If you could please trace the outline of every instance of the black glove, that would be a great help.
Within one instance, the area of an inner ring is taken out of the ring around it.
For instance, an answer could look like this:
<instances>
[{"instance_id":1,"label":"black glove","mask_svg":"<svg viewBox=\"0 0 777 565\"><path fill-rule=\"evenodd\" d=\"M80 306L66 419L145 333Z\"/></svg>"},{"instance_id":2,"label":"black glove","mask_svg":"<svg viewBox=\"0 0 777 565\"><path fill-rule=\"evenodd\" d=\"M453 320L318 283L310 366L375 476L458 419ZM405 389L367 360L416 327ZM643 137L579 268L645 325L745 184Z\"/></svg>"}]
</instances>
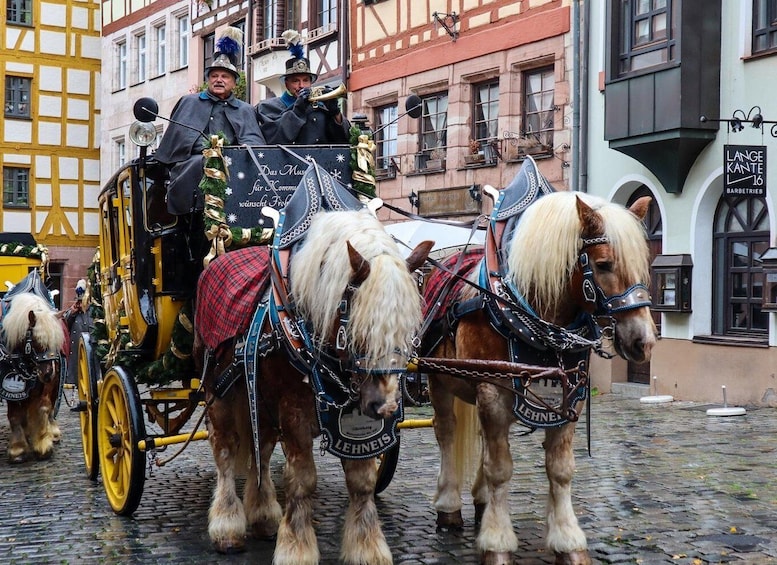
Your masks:
<instances>
[{"instance_id":1,"label":"black glove","mask_svg":"<svg viewBox=\"0 0 777 565\"><path fill-rule=\"evenodd\" d=\"M339 103L338 99L332 99L324 102L324 105L327 111L330 115L335 116L340 113Z\"/></svg>"},{"instance_id":2,"label":"black glove","mask_svg":"<svg viewBox=\"0 0 777 565\"><path fill-rule=\"evenodd\" d=\"M305 108L308 104L308 99L311 93L311 89L306 87L298 91L297 97L295 102L295 106L299 108Z\"/></svg>"}]
</instances>

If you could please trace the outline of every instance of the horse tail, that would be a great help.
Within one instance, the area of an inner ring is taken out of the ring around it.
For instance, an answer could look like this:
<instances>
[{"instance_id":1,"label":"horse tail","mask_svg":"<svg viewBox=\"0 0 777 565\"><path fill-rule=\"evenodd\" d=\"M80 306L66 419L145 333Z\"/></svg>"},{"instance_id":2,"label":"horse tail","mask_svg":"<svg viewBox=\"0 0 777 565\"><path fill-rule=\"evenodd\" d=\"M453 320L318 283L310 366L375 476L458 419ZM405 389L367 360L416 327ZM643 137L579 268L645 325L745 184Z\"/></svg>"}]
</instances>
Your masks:
<instances>
[{"instance_id":1,"label":"horse tail","mask_svg":"<svg viewBox=\"0 0 777 565\"><path fill-rule=\"evenodd\" d=\"M481 429L476 406L456 398L453 409L456 420L456 428L454 442L454 460L456 477L460 486L473 484L476 473L480 465L482 454Z\"/></svg>"}]
</instances>

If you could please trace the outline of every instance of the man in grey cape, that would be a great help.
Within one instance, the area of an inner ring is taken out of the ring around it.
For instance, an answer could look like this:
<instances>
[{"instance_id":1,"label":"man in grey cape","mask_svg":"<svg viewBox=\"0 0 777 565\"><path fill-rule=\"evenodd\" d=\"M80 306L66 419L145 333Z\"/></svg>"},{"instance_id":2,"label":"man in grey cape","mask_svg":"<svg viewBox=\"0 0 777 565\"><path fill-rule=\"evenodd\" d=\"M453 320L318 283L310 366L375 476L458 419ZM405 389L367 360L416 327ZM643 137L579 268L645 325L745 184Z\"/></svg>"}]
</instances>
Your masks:
<instances>
[{"instance_id":1,"label":"man in grey cape","mask_svg":"<svg viewBox=\"0 0 777 565\"><path fill-rule=\"evenodd\" d=\"M295 31L289 30L282 34L292 55L286 62L286 71L281 80L284 90L281 96L264 100L256 106L256 119L260 125L267 143L285 145L296 144L301 145L341 144L350 142L350 125L341 112L337 99L315 102L308 101L312 84L318 76L311 71L308 59L304 57L299 34Z\"/></svg>"},{"instance_id":2,"label":"man in grey cape","mask_svg":"<svg viewBox=\"0 0 777 565\"><path fill-rule=\"evenodd\" d=\"M209 135L224 134L226 140L225 145L265 145L265 140L255 118L254 108L249 104L235 98L233 92L240 75L228 51L223 50L214 55L213 63L205 69L205 78L208 84L207 91L184 96L177 103L172 112L171 123L167 129L154 156L159 162L168 166L170 181L167 187L167 207L170 214L180 215L203 209L203 197L198 187L203 175L203 160L202 151ZM219 47L225 46L220 39Z\"/></svg>"}]
</instances>

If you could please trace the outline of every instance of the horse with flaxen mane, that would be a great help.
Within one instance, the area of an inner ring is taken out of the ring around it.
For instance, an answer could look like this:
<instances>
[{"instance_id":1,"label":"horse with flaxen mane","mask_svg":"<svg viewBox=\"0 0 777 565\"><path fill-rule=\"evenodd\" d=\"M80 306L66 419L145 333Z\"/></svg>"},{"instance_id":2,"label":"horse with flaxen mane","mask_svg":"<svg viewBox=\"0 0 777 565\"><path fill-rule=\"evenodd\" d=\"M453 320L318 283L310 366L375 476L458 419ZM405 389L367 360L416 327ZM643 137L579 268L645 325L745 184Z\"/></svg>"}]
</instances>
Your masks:
<instances>
[{"instance_id":1,"label":"horse with flaxen mane","mask_svg":"<svg viewBox=\"0 0 777 565\"><path fill-rule=\"evenodd\" d=\"M54 419L56 409L61 392L60 386L62 363L61 353L65 340L65 331L60 315L48 300L31 292L20 292L3 298L4 312L0 321L1 332L0 345L0 394L7 402L11 435L7 450L8 460L12 463L21 463L31 458L46 459L52 455L54 443L59 440L60 431Z\"/></svg>"},{"instance_id":2,"label":"horse with flaxen mane","mask_svg":"<svg viewBox=\"0 0 777 565\"><path fill-rule=\"evenodd\" d=\"M399 375L404 371L421 318L421 300L412 272L424 261L433 242L424 242L406 261L379 221L366 210L342 210L307 215L304 235L292 245L271 247L229 252L210 263L200 279L197 295L195 357L204 368L210 439L217 467L217 482L209 514L209 534L218 552L242 551L247 531L262 538L277 535L274 564L318 564L319 554L313 523L313 497L316 487L316 470L313 457L313 439L324 433L322 446L341 457L350 501L345 517L341 554L344 563L390 564L393 560L379 523L373 496L377 477L376 453L368 447L386 442L380 449L391 448L388 440L401 403ZM260 301L250 326L244 333L222 342L224 334L206 327L210 318L233 318L240 302L251 304ZM279 507L268 464L277 440L282 442L286 458L284 474L285 510ZM212 296L217 289L225 287L228 295L237 298L233 307ZM242 502L236 493L235 478L239 472L247 475ZM375 438L367 445L352 439L361 435ZM327 428L330 417L337 421L333 432ZM314 192L311 201L318 202L319 196Z\"/></svg>"},{"instance_id":3,"label":"horse with flaxen mane","mask_svg":"<svg viewBox=\"0 0 777 565\"><path fill-rule=\"evenodd\" d=\"M475 429L481 429L482 451L472 490L479 530L477 545L485 564L509 564L518 545L510 520L507 495L513 469L509 430L516 420L529 429L545 429L545 464L549 485L546 546L555 553L557 564L590 564L585 535L579 526L571 503L571 481L575 466L572 445L575 426L588 392L587 364L592 350L606 355L601 332L622 358L637 362L648 361L656 339L647 288L649 257L642 221L650 198L640 199L628 209L585 194L553 191L528 159L513 185L500 192L491 218L484 252L469 252L466 261L454 256L446 261L448 268L458 268L472 284L463 283L441 268L432 272L424 294L429 316L437 320L425 333L423 350L438 358L508 362L563 369L564 378L552 381L538 380L527 375L497 374L458 379L441 373L430 375L430 395L434 411L434 426L441 453L441 464L434 502L441 528L462 528L460 489L464 480L465 460L478 458L468 447L479 447Z\"/></svg>"}]
</instances>

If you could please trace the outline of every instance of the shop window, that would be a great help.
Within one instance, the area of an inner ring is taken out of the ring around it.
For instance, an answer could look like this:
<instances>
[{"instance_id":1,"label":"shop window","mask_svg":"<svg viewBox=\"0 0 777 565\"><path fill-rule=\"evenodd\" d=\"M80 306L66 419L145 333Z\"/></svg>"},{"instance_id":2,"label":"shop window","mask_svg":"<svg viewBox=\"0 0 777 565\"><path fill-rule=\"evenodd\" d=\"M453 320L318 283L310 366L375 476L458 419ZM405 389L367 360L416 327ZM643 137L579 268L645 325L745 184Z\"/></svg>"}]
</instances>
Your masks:
<instances>
[{"instance_id":1,"label":"shop window","mask_svg":"<svg viewBox=\"0 0 777 565\"><path fill-rule=\"evenodd\" d=\"M764 283L763 267L759 259L769 247L769 222L765 198L752 197L722 198L716 212L713 236L713 298L713 333L717 335L765 337L768 331L768 314L762 310Z\"/></svg>"}]
</instances>

